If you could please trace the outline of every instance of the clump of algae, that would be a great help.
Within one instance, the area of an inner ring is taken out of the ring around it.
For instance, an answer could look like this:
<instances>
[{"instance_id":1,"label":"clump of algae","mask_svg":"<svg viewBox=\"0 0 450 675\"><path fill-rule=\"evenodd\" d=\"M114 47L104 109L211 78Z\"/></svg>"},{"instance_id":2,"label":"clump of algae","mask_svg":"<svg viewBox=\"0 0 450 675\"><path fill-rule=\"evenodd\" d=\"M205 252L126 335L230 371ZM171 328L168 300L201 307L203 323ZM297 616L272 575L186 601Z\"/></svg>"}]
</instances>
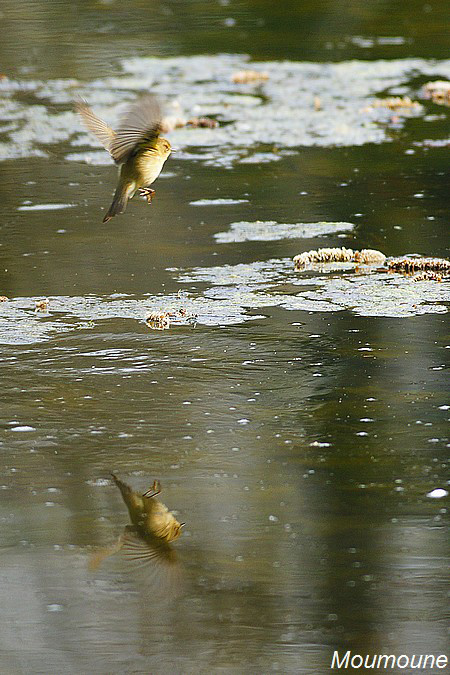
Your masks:
<instances>
[{"instance_id":1,"label":"clump of algae","mask_svg":"<svg viewBox=\"0 0 450 675\"><path fill-rule=\"evenodd\" d=\"M349 248L343 247L339 248L322 248L301 253L293 258L295 270L304 270L308 265L340 262L345 263L350 262L368 265L383 265L385 271L402 273L413 276L415 281L430 280L441 281L443 275L450 275L450 260L440 258L413 256L398 257L387 260L385 254L377 250L371 249L354 250Z\"/></svg>"},{"instance_id":2,"label":"clump of algae","mask_svg":"<svg viewBox=\"0 0 450 675\"><path fill-rule=\"evenodd\" d=\"M146 318L146 324L154 330L162 330L169 329L171 324L170 320L170 316L168 312L161 311L161 312L154 311Z\"/></svg>"},{"instance_id":3,"label":"clump of algae","mask_svg":"<svg viewBox=\"0 0 450 675\"><path fill-rule=\"evenodd\" d=\"M429 271L424 271L418 273L413 276L413 279L415 282L420 281L436 281L441 282L442 280L442 275L435 272Z\"/></svg>"},{"instance_id":4,"label":"clump of algae","mask_svg":"<svg viewBox=\"0 0 450 675\"><path fill-rule=\"evenodd\" d=\"M383 99L377 99L364 109L365 113L375 108L385 108L397 112L413 110L419 111L423 108L420 103L413 101L407 96L403 97L391 97Z\"/></svg>"},{"instance_id":5,"label":"clump of algae","mask_svg":"<svg viewBox=\"0 0 450 675\"><path fill-rule=\"evenodd\" d=\"M298 255L294 257L294 261L295 269L299 270L304 269L307 265L315 263L348 262L354 262L362 264L385 264L386 256L378 250L370 249L355 250L343 247L339 248L323 248L315 250L311 250Z\"/></svg>"},{"instance_id":6,"label":"clump of algae","mask_svg":"<svg viewBox=\"0 0 450 675\"><path fill-rule=\"evenodd\" d=\"M242 84L257 82L266 81L269 79L269 75L266 71L262 71L250 70L247 69L236 72L232 74L231 79L233 83Z\"/></svg>"},{"instance_id":7,"label":"clump of algae","mask_svg":"<svg viewBox=\"0 0 450 675\"><path fill-rule=\"evenodd\" d=\"M424 97L430 99L435 103L443 105L450 105L450 82L443 80L439 80L426 83L423 88L423 93Z\"/></svg>"},{"instance_id":8,"label":"clump of algae","mask_svg":"<svg viewBox=\"0 0 450 675\"><path fill-rule=\"evenodd\" d=\"M389 270L400 272L411 273L418 271L442 272L446 274L450 274L450 261L446 259L427 257L405 257L401 258L393 258L387 262Z\"/></svg>"}]
</instances>

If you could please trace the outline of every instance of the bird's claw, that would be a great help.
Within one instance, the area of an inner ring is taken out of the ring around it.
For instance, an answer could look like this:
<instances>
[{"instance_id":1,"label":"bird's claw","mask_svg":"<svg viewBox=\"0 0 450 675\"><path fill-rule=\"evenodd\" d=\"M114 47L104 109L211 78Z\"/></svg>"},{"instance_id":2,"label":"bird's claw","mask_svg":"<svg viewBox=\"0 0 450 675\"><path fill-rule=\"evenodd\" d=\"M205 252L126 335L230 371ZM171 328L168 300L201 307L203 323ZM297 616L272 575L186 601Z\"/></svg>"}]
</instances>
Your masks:
<instances>
[{"instance_id":1,"label":"bird's claw","mask_svg":"<svg viewBox=\"0 0 450 675\"><path fill-rule=\"evenodd\" d=\"M151 488L150 488L141 496L148 498L152 498L160 494L161 490L161 486L159 481L155 480Z\"/></svg>"},{"instance_id":2,"label":"bird's claw","mask_svg":"<svg viewBox=\"0 0 450 675\"><path fill-rule=\"evenodd\" d=\"M156 191L148 187L144 187L139 189L139 193L141 196L145 196L147 200L147 203L151 204L152 203L152 199Z\"/></svg>"}]
</instances>

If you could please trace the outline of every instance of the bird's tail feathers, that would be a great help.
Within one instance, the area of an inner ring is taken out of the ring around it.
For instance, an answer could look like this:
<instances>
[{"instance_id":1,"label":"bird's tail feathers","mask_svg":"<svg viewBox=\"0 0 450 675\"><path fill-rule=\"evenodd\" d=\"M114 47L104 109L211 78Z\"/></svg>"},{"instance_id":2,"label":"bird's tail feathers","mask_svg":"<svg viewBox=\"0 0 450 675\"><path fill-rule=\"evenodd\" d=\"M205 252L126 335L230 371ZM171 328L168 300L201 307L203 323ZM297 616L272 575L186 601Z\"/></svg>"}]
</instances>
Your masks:
<instances>
[{"instance_id":1,"label":"bird's tail feathers","mask_svg":"<svg viewBox=\"0 0 450 675\"><path fill-rule=\"evenodd\" d=\"M113 217L117 214L120 214L124 212L126 208L128 200L132 195L133 191L132 189L132 185L127 183L123 184L119 183L116 190L112 203L103 219L103 223L107 222Z\"/></svg>"},{"instance_id":2,"label":"bird's tail feathers","mask_svg":"<svg viewBox=\"0 0 450 675\"><path fill-rule=\"evenodd\" d=\"M125 501L129 498L133 491L129 485L124 482L113 473L111 473L111 475L115 483L120 490Z\"/></svg>"}]
</instances>

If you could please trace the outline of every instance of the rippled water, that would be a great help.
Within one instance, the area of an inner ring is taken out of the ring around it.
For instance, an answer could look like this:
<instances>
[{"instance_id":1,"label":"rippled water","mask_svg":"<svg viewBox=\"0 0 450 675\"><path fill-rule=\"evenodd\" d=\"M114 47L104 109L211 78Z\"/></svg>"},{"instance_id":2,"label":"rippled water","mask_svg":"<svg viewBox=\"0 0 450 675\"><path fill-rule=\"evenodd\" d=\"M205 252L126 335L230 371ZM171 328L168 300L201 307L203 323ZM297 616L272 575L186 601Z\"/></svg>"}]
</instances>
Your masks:
<instances>
[{"instance_id":1,"label":"rippled water","mask_svg":"<svg viewBox=\"0 0 450 675\"><path fill-rule=\"evenodd\" d=\"M448 439L448 280L419 282L381 266L335 263L294 270L294 255L326 246L379 249L388 257L409 254L448 257L446 150L448 109L423 97L424 82L449 77L440 2L431 9L391 7L389 21L381 9L350 4L347 13L306 3L155 3L151 11L134 1L127 3L16 3L4 2L0 90L1 219L0 322L2 392L0 413L1 673L328 672L333 651L376 654L444 653L446 646ZM179 128L168 134L177 151L166 163L152 206L135 197L123 215L101 225L117 177L108 157L83 130L71 106L79 94L113 125L125 104L150 87L160 95L167 114L214 117L218 128ZM112 470L143 493L159 478L162 501L186 524L173 547L178 557L182 589L175 594L131 572L125 556L111 555L95 571L88 568L94 553L114 544L129 520L126 507L110 476ZM377 99L406 95L421 105L400 111L372 105ZM268 80L236 85L231 75L244 68L268 73ZM170 318L167 330L147 318L154 313Z\"/></svg>"}]
</instances>

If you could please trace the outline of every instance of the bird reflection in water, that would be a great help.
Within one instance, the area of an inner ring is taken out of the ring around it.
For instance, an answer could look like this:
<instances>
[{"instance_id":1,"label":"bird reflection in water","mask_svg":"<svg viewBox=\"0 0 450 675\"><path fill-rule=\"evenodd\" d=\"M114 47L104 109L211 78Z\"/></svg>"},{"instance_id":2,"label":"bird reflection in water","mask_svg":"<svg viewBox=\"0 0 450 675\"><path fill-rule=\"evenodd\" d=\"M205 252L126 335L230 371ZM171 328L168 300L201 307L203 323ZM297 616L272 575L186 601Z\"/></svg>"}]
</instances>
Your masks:
<instances>
[{"instance_id":1,"label":"bird reflection in water","mask_svg":"<svg viewBox=\"0 0 450 675\"><path fill-rule=\"evenodd\" d=\"M137 576L140 583L144 582L149 590L153 593L157 591L162 595L172 596L179 593L181 585L181 571L178 557L171 543L179 537L184 523L179 523L165 505L156 498L162 490L159 481L155 480L152 487L142 494L135 491L115 475L111 474L115 483L120 490L124 501L128 509L132 525L127 525L115 543L94 553L89 562L89 569L96 570L105 558L120 552L129 568Z\"/></svg>"}]
</instances>

